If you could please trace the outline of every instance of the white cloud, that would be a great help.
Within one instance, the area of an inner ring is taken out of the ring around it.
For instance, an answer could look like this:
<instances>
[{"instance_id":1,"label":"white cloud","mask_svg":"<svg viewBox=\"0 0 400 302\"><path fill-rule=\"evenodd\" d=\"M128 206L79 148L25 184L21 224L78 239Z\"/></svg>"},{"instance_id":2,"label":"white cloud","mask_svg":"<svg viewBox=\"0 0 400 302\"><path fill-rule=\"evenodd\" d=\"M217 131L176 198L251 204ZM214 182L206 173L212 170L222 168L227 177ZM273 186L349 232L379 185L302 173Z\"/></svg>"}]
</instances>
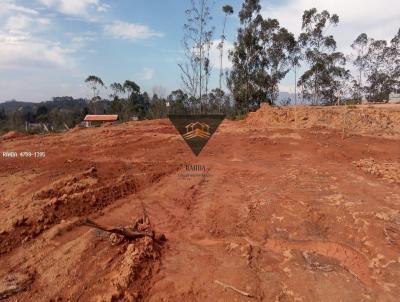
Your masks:
<instances>
[{"instance_id":1,"label":"white cloud","mask_svg":"<svg viewBox=\"0 0 400 302\"><path fill-rule=\"evenodd\" d=\"M220 40L214 40L213 42L212 40L212 45L210 51L210 60L212 67L219 70L220 66L220 51L218 48L218 46L220 42ZM229 51L233 49L233 45L230 41L225 41L223 50L224 50L222 63L223 69L228 69L232 68L232 63L229 59Z\"/></svg>"},{"instance_id":2,"label":"white cloud","mask_svg":"<svg viewBox=\"0 0 400 302\"><path fill-rule=\"evenodd\" d=\"M29 14L34 15L38 15L38 13L36 10L22 6L17 5L15 2L15 0L0 0L0 15L4 13L9 13L7 12L13 11L21 13Z\"/></svg>"},{"instance_id":3,"label":"white cloud","mask_svg":"<svg viewBox=\"0 0 400 302\"><path fill-rule=\"evenodd\" d=\"M62 86L63 81L69 80L73 74L77 72L77 63L82 57L82 52L77 52L89 41L94 40L94 35L86 32L80 33L81 37L71 36L67 44L62 43L62 38L53 40L41 31L49 29L55 14L51 15L42 10L37 11L28 7L19 5L23 1L13 0L0 0L0 71L0 95L1 99L21 98L25 100L43 100L52 95L69 94L76 96L82 95L82 91L76 88L75 82L80 81L82 77L70 79L75 83L70 88ZM89 17L89 13L93 12L98 15L98 11L104 12L109 6L102 6L101 1L71 0L66 1L50 0L37 0L32 2L41 2L47 7L76 16ZM24 89L20 89L24 85Z\"/></svg>"},{"instance_id":4,"label":"white cloud","mask_svg":"<svg viewBox=\"0 0 400 302\"><path fill-rule=\"evenodd\" d=\"M33 17L29 15L17 14L18 15L13 15L8 18L5 25L5 29L10 32L16 33L19 32L25 32L30 30L33 31L37 31L42 30L46 28L50 25L51 21L47 18L43 18Z\"/></svg>"},{"instance_id":5,"label":"white cloud","mask_svg":"<svg viewBox=\"0 0 400 302\"><path fill-rule=\"evenodd\" d=\"M140 24L121 22L123 21L115 21L111 24L109 24L104 27L106 33L114 38L129 40L134 40L145 39L153 37L161 37L164 35L149 28L148 26Z\"/></svg>"},{"instance_id":6,"label":"white cloud","mask_svg":"<svg viewBox=\"0 0 400 302\"><path fill-rule=\"evenodd\" d=\"M29 68L38 68L54 66L69 68L74 64L68 55L73 51L61 47L58 43L44 40L36 39L29 34L23 34L17 35L0 32L0 43L2 46L0 49L0 68L14 69Z\"/></svg>"},{"instance_id":7,"label":"white cloud","mask_svg":"<svg viewBox=\"0 0 400 302\"><path fill-rule=\"evenodd\" d=\"M60 44L37 37L36 33L46 29L51 22L49 18L40 17L39 15L30 13L29 9L25 10L18 8L16 11L15 4L10 1L6 1L7 7L1 1L1 7L3 15L6 21L0 29L0 68L7 69L41 68L51 66L71 67L73 63L69 56L70 51L60 46Z\"/></svg>"},{"instance_id":8,"label":"white cloud","mask_svg":"<svg viewBox=\"0 0 400 302\"><path fill-rule=\"evenodd\" d=\"M400 0L355 0L351 1L347 0L287 0L289 1L280 2L276 4L270 4L266 1L263 1L263 9L262 13L264 17L277 18L282 26L286 27L291 31L297 35L301 32L301 20L303 11L314 7L321 11L325 9L331 13L335 13L339 15L340 21L338 26L331 31L337 41L339 50L346 52L350 50L350 46L359 34L364 32L376 39L391 39L399 29L400 11Z\"/></svg>"},{"instance_id":9,"label":"white cloud","mask_svg":"<svg viewBox=\"0 0 400 302\"><path fill-rule=\"evenodd\" d=\"M6 26L5 26L7 30L13 31L17 31L24 30L30 27L33 21L34 20L30 17L25 15L18 15L14 16L11 16L7 21Z\"/></svg>"},{"instance_id":10,"label":"white cloud","mask_svg":"<svg viewBox=\"0 0 400 302\"><path fill-rule=\"evenodd\" d=\"M74 45L80 48L80 47L84 47L89 42L91 42L95 40L93 37L80 36L76 36L72 38L71 41Z\"/></svg>"},{"instance_id":11,"label":"white cloud","mask_svg":"<svg viewBox=\"0 0 400 302\"><path fill-rule=\"evenodd\" d=\"M93 19L93 16L91 16L91 10L94 10L98 12L104 12L109 9L109 5L101 3L101 0L39 0L42 4L49 8L57 10L57 11L66 15L78 17L83 17Z\"/></svg>"},{"instance_id":12,"label":"white cloud","mask_svg":"<svg viewBox=\"0 0 400 302\"><path fill-rule=\"evenodd\" d=\"M51 20L47 18L38 18L36 21L38 25L43 26L41 27L46 27L50 25L51 24Z\"/></svg>"},{"instance_id":13,"label":"white cloud","mask_svg":"<svg viewBox=\"0 0 400 302\"><path fill-rule=\"evenodd\" d=\"M98 4L97 11L100 12L107 12L110 8L111 6L107 4L100 4L99 6Z\"/></svg>"},{"instance_id":14,"label":"white cloud","mask_svg":"<svg viewBox=\"0 0 400 302\"><path fill-rule=\"evenodd\" d=\"M149 68L144 68L143 70L143 74L142 76L144 80L149 80L153 79L153 78L155 71L153 69Z\"/></svg>"}]
</instances>

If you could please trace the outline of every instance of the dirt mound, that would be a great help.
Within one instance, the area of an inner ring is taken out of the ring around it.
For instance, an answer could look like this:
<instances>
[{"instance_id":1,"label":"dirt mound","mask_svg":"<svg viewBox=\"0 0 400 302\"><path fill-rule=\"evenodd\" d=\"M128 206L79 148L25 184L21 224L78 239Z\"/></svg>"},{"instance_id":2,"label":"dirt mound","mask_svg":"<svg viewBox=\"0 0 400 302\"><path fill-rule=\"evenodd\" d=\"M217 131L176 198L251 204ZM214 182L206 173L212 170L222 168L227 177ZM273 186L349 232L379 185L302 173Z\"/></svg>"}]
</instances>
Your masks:
<instances>
[{"instance_id":1,"label":"dirt mound","mask_svg":"<svg viewBox=\"0 0 400 302\"><path fill-rule=\"evenodd\" d=\"M76 126L75 127L70 129L69 132L73 132L71 133L76 132L77 132L83 129L84 128L82 128L78 125Z\"/></svg>"},{"instance_id":2,"label":"dirt mound","mask_svg":"<svg viewBox=\"0 0 400 302\"><path fill-rule=\"evenodd\" d=\"M164 234L154 232L147 214L135 219L133 224L126 227L109 227L103 226L87 219L82 219L81 224L94 228L89 236L83 236L73 248L81 260L81 265L85 269L78 270L67 261L69 251L63 252L63 261L54 263L57 278L59 282L50 289L52 298L47 299L41 296L34 288L47 277L37 273L29 267L21 272L8 271L4 279L0 281L0 299L9 298L19 294L23 301L103 301L107 302L118 301L142 301L151 285L149 281L152 277L155 270L159 268L162 248L166 240ZM65 285L65 276L59 277L64 274L70 275L73 269L76 279L72 284ZM54 242L64 233L59 233L50 239ZM61 266L66 266L66 272L62 272ZM33 294L29 295L28 290L32 290ZM29 299L23 298L29 296Z\"/></svg>"},{"instance_id":3,"label":"dirt mound","mask_svg":"<svg viewBox=\"0 0 400 302\"><path fill-rule=\"evenodd\" d=\"M375 159L371 158L363 159L353 162L354 165L359 168L363 171L367 173L387 180L392 183L396 183L400 184L400 163L385 162L383 163L377 163Z\"/></svg>"},{"instance_id":4,"label":"dirt mound","mask_svg":"<svg viewBox=\"0 0 400 302\"><path fill-rule=\"evenodd\" d=\"M40 190L34 193L31 198L32 203L27 210L12 219L12 228L0 235L0 254L8 252L20 245L34 239L44 231L72 217L81 217L93 213L98 212L114 202L135 193L141 188L145 186L149 183L155 183L167 173L166 171L152 171L152 166L142 168L145 173L138 175L121 175L111 178L106 178L100 175L96 168L92 167L84 172L63 178L52 183Z\"/></svg>"},{"instance_id":5,"label":"dirt mound","mask_svg":"<svg viewBox=\"0 0 400 302\"><path fill-rule=\"evenodd\" d=\"M10 131L8 132L1 137L4 140L10 140L16 138L17 138L25 136L24 134L16 131Z\"/></svg>"},{"instance_id":6,"label":"dirt mound","mask_svg":"<svg viewBox=\"0 0 400 302\"><path fill-rule=\"evenodd\" d=\"M394 136L400 135L400 107L380 107L366 106L316 107L305 106L293 107L272 107L268 105L263 105L258 111L249 114L246 121L250 126L260 128L291 128L306 129L314 127L342 130L344 129L346 133L376 135L385 135Z\"/></svg>"},{"instance_id":7,"label":"dirt mound","mask_svg":"<svg viewBox=\"0 0 400 302\"><path fill-rule=\"evenodd\" d=\"M112 245L122 245L120 257L108 274L103 278L102 283L109 283L108 287L97 288L97 284L90 284L97 296L90 294L81 297L82 301L139 301L143 299L150 286L148 281L152 276L153 268L158 265L161 255L161 249L166 239L163 233L155 233L146 214L134 221L132 225L127 227L107 228L90 221L85 222L87 225L103 231L108 231L111 233L109 239Z\"/></svg>"}]
</instances>

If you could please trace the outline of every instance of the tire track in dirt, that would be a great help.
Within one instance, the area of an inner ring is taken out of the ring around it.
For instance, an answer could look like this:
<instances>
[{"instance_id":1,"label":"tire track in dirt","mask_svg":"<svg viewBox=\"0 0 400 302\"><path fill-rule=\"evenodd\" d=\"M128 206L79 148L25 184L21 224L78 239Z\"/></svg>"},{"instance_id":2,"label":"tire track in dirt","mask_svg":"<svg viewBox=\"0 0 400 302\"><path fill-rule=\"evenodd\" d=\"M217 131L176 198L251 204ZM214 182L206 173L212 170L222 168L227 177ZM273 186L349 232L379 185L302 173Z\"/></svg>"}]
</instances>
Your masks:
<instances>
[{"instance_id":1,"label":"tire track in dirt","mask_svg":"<svg viewBox=\"0 0 400 302\"><path fill-rule=\"evenodd\" d=\"M267 243L264 246L266 249L277 253L282 253L286 250L294 249L304 251L313 252L328 257L333 258L339 261L342 267L351 273L366 285L369 287L376 287L376 282L371 276L368 266L368 260L364 255L350 247L339 243L324 241L287 241L275 239L268 239Z\"/></svg>"},{"instance_id":2,"label":"tire track in dirt","mask_svg":"<svg viewBox=\"0 0 400 302\"><path fill-rule=\"evenodd\" d=\"M200 205L198 203L198 196L202 191L207 182L205 179L200 179L187 187L184 194L179 194L171 199L174 201L171 203L158 203L151 206L158 208L153 212L160 212L164 214L162 217L158 217L160 221L164 221L164 223L160 223L160 227L173 233L181 233L186 229L192 230L201 223L195 214Z\"/></svg>"}]
</instances>

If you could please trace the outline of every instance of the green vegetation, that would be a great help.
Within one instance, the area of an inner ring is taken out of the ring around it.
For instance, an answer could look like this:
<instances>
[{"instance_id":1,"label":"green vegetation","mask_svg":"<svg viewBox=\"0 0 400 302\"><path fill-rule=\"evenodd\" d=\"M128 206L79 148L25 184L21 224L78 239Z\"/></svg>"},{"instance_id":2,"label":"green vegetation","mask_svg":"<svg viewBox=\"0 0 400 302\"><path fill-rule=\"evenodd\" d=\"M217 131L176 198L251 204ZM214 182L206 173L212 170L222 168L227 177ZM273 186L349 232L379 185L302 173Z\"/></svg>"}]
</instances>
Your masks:
<instances>
[{"instance_id":1,"label":"green vegetation","mask_svg":"<svg viewBox=\"0 0 400 302\"><path fill-rule=\"evenodd\" d=\"M367 52L360 55L354 62L362 71L366 78L365 86L360 79L359 85L361 88L362 93L366 95L367 99L376 101L388 99L388 95L392 92L400 92L400 28L395 37L388 43L384 40L380 40L368 39L366 33L361 42L356 39L355 43L367 48Z\"/></svg>"},{"instance_id":2,"label":"green vegetation","mask_svg":"<svg viewBox=\"0 0 400 302\"><path fill-rule=\"evenodd\" d=\"M302 23L302 32L299 38L299 45L303 51L305 60L308 64L309 68L301 77L298 85L302 87L305 97L311 100L312 104L318 104L321 100L327 104L334 104L337 100L337 94L342 90L342 82L349 78L350 72L345 69L346 59L342 52L336 52L336 42L332 35L326 35L330 26L337 26L339 22L339 17L335 14L331 15L328 11L323 11L319 14L315 8L304 12Z\"/></svg>"},{"instance_id":3,"label":"green vegetation","mask_svg":"<svg viewBox=\"0 0 400 302\"><path fill-rule=\"evenodd\" d=\"M228 78L228 85L233 95L237 105L238 113L248 112L259 108L262 102L275 103L278 96L278 84L286 75L290 70L294 58L297 50L295 37L284 28L280 27L278 20L274 19L265 19L260 15L261 7L258 1L251 0L246 0L243 5L239 15L241 26L238 31L237 41L234 49L230 54L233 63L233 67Z\"/></svg>"},{"instance_id":4,"label":"green vegetation","mask_svg":"<svg viewBox=\"0 0 400 302\"><path fill-rule=\"evenodd\" d=\"M74 99L71 97L56 97L51 101L39 103L29 103L12 101L0 104L0 131L4 132L12 130L22 131L26 131L27 124L33 133L42 132L40 124L45 124L50 129L59 130L66 129L65 124L69 127L72 127L83 120L84 116L89 110L88 108L89 104L87 100L83 99ZM103 102L102 107L106 107L105 101Z\"/></svg>"},{"instance_id":5,"label":"green vegetation","mask_svg":"<svg viewBox=\"0 0 400 302\"><path fill-rule=\"evenodd\" d=\"M109 85L112 92L109 99L102 99L96 95L91 100L81 99L74 99L71 97L57 97L50 101L38 103L29 103L12 101L0 104L0 133L15 130L25 132L28 124L28 133L40 133L44 131L43 126L45 124L50 131L63 131L76 125L83 121L84 117L88 114L118 114L120 122L125 122L137 118L140 120L166 118L168 113L188 113L192 112L191 98L181 90L172 91L166 98L159 97L155 93L151 98L147 92L141 92L139 86L132 81L126 81L123 85L116 83ZM210 102L204 107L204 112L225 112L232 115L234 114L229 97L224 94L224 92L218 89L214 89L206 95Z\"/></svg>"}]
</instances>

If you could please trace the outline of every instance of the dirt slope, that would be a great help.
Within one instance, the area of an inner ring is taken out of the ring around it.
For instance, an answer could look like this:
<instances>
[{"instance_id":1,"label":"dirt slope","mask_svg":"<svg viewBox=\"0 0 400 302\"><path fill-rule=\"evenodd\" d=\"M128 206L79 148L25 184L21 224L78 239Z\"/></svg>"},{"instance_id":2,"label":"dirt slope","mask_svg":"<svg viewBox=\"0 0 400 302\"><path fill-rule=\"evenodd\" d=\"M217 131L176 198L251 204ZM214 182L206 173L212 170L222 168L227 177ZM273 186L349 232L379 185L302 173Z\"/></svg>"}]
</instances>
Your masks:
<instances>
[{"instance_id":1,"label":"dirt slope","mask_svg":"<svg viewBox=\"0 0 400 302\"><path fill-rule=\"evenodd\" d=\"M254 127L254 122L224 122L197 159L190 151L168 120L127 123L126 124L86 130L72 130L66 134L17 138L0 144L0 151L33 151L46 152L46 158L0 158L0 299L7 301L262 301L397 301L400 294L400 165L399 140L349 135L343 141L341 131L325 129L279 129ZM81 218L86 217L108 226L129 226L143 214L143 202L154 230L166 234L167 242L161 245L147 237L119 244L106 233L82 225ZM186 164L206 166L206 176L200 171L186 171ZM243 293L224 287L220 284L228 284ZM253 298L246 297L243 292L250 294Z\"/></svg>"},{"instance_id":2,"label":"dirt slope","mask_svg":"<svg viewBox=\"0 0 400 302\"><path fill-rule=\"evenodd\" d=\"M339 130L348 134L358 134L379 136L400 137L400 105L370 105L330 107L311 107L307 106L287 107L272 107L268 105L264 105L256 112L248 114L247 122L252 126L258 128L265 128L265 127L306 129L315 127Z\"/></svg>"}]
</instances>

